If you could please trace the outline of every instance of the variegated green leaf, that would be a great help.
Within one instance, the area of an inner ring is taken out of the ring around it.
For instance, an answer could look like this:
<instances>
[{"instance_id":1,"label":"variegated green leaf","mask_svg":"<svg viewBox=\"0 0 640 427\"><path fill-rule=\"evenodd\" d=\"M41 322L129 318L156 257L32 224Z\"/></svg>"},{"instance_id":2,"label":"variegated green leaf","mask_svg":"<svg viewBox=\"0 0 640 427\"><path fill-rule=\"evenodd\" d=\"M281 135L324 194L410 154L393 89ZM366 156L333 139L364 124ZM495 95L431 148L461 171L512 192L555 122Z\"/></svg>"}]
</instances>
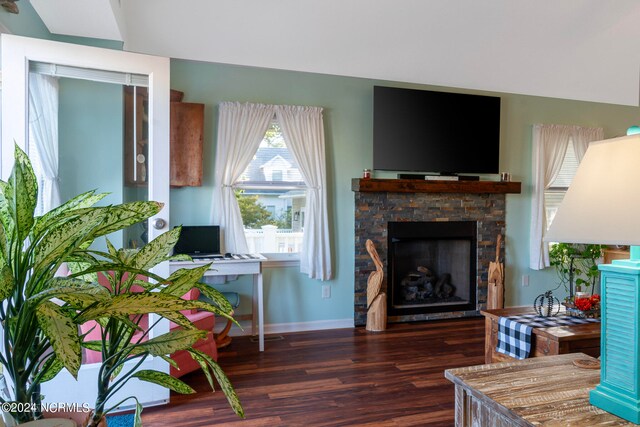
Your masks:
<instances>
[{"instance_id":1,"label":"variegated green leaf","mask_svg":"<svg viewBox=\"0 0 640 427\"><path fill-rule=\"evenodd\" d=\"M179 326L185 329L198 329L186 316L179 312L166 312L161 314L162 316Z\"/></svg>"},{"instance_id":2,"label":"variegated green leaf","mask_svg":"<svg viewBox=\"0 0 640 427\"><path fill-rule=\"evenodd\" d=\"M142 351L145 351L154 356L156 356L172 354L177 351L189 348L199 340L207 337L207 332L198 329L184 330L179 329L172 331L136 345L136 348L133 354L138 354Z\"/></svg>"},{"instance_id":3,"label":"variegated green leaf","mask_svg":"<svg viewBox=\"0 0 640 427\"><path fill-rule=\"evenodd\" d=\"M204 359L211 368L217 381L226 397L230 405L236 414L242 418L244 418L244 411L240 401L231 383L226 375L215 360L210 356L203 352L193 349L191 351Z\"/></svg>"},{"instance_id":4,"label":"variegated green leaf","mask_svg":"<svg viewBox=\"0 0 640 427\"><path fill-rule=\"evenodd\" d=\"M163 204L158 202L150 201L139 201L108 207L109 211L100 226L96 230L96 237L108 234L112 232L121 230L131 225L141 222L158 213L162 208Z\"/></svg>"},{"instance_id":5,"label":"variegated green leaf","mask_svg":"<svg viewBox=\"0 0 640 427\"><path fill-rule=\"evenodd\" d=\"M220 366L214 361L210 365L216 379L227 399L230 405L234 411L239 417L244 418L244 411L238 396L235 391L230 381Z\"/></svg>"},{"instance_id":6,"label":"variegated green leaf","mask_svg":"<svg viewBox=\"0 0 640 427\"><path fill-rule=\"evenodd\" d=\"M141 248L139 252L132 258L132 267L143 269L148 269L167 259L170 255L171 250L175 245L179 237L180 231L180 226L162 234Z\"/></svg>"},{"instance_id":7,"label":"variegated green leaf","mask_svg":"<svg viewBox=\"0 0 640 427\"><path fill-rule=\"evenodd\" d=\"M140 380L157 384L176 392L183 394L190 394L195 393L195 390L182 381L165 373L152 370L140 370L131 376L140 379Z\"/></svg>"},{"instance_id":8,"label":"variegated green leaf","mask_svg":"<svg viewBox=\"0 0 640 427\"><path fill-rule=\"evenodd\" d=\"M177 362L169 356L163 355L158 356L168 363L175 369L179 370L179 366Z\"/></svg>"},{"instance_id":9,"label":"variegated green leaf","mask_svg":"<svg viewBox=\"0 0 640 427\"><path fill-rule=\"evenodd\" d=\"M215 386L212 374L208 364L205 359L198 354L198 352L192 349L188 349L189 352L193 360L194 360L198 363L206 377L212 390L215 391Z\"/></svg>"},{"instance_id":10,"label":"variegated green leaf","mask_svg":"<svg viewBox=\"0 0 640 427\"><path fill-rule=\"evenodd\" d=\"M225 313L231 315L233 312L233 308L229 302L224 296L223 294L216 289L204 283L200 282L196 284L196 287L200 292L203 296L212 301L212 303L218 307Z\"/></svg>"},{"instance_id":11,"label":"variegated green leaf","mask_svg":"<svg viewBox=\"0 0 640 427\"><path fill-rule=\"evenodd\" d=\"M67 266L76 279L77 278L87 282L96 283L98 282L98 278L97 271L85 272L87 270L91 267L92 264L85 262L79 262L66 262Z\"/></svg>"},{"instance_id":12,"label":"variegated green leaf","mask_svg":"<svg viewBox=\"0 0 640 427\"><path fill-rule=\"evenodd\" d=\"M83 347L89 350L100 352L102 351L102 347L103 345L102 341L93 340L91 341L85 341L81 342L82 347Z\"/></svg>"},{"instance_id":13,"label":"variegated green leaf","mask_svg":"<svg viewBox=\"0 0 640 427\"><path fill-rule=\"evenodd\" d=\"M66 277L56 277L49 281L47 285L47 289L31 297L30 302L35 303L53 298L57 298L69 304L73 307L79 309L84 309L95 303L108 300L111 296L108 290L104 287L97 283L91 283L78 279Z\"/></svg>"},{"instance_id":14,"label":"variegated green leaf","mask_svg":"<svg viewBox=\"0 0 640 427\"><path fill-rule=\"evenodd\" d=\"M132 427L143 427L141 416L141 414L143 410L143 406L139 403L137 399L136 400L136 407L134 417L134 426Z\"/></svg>"},{"instance_id":15,"label":"variegated green leaf","mask_svg":"<svg viewBox=\"0 0 640 427\"><path fill-rule=\"evenodd\" d=\"M121 373L124 367L124 363L120 363L122 364L117 365L115 369L111 374L110 377L111 381L114 381L117 376Z\"/></svg>"},{"instance_id":16,"label":"variegated green leaf","mask_svg":"<svg viewBox=\"0 0 640 427\"><path fill-rule=\"evenodd\" d=\"M112 259L117 259L118 255L118 251L113 245L109 239L106 239L106 243L108 250L109 254L114 258Z\"/></svg>"},{"instance_id":17,"label":"variegated green leaf","mask_svg":"<svg viewBox=\"0 0 640 427\"><path fill-rule=\"evenodd\" d=\"M61 308L52 302L44 302L36 308L38 324L51 343L57 358L58 358L69 372L76 378L81 362L81 349L77 327Z\"/></svg>"},{"instance_id":18,"label":"variegated green leaf","mask_svg":"<svg viewBox=\"0 0 640 427\"><path fill-rule=\"evenodd\" d=\"M167 312L178 311L198 308L203 304L198 301L188 301L169 295L164 294L157 292L151 293L127 293L114 296L111 300L99 303L95 306L87 310L80 315L77 320L81 323L93 319L106 316L124 317L130 315L154 313L161 314Z\"/></svg>"},{"instance_id":19,"label":"variegated green leaf","mask_svg":"<svg viewBox=\"0 0 640 427\"><path fill-rule=\"evenodd\" d=\"M103 193L95 194L95 189L81 194L75 197L46 213L41 217L37 218L34 227L34 235L37 239L44 231L61 223L72 217L86 213L90 207L108 195L108 193ZM88 209L85 211L82 209Z\"/></svg>"},{"instance_id":20,"label":"variegated green leaf","mask_svg":"<svg viewBox=\"0 0 640 427\"><path fill-rule=\"evenodd\" d=\"M2 227L6 236L12 236L15 226L12 213L11 201L13 197L10 193L13 189L5 182L0 180L0 224L2 224Z\"/></svg>"},{"instance_id":21,"label":"variegated green leaf","mask_svg":"<svg viewBox=\"0 0 640 427\"><path fill-rule=\"evenodd\" d=\"M87 214L70 220L64 223L60 226L50 230L47 233L41 240L36 248L34 270L38 270L46 267L53 263L60 263L64 256L82 243L87 236L91 235L92 231L101 221L104 213L98 210L94 210Z\"/></svg>"},{"instance_id":22,"label":"variegated green leaf","mask_svg":"<svg viewBox=\"0 0 640 427\"><path fill-rule=\"evenodd\" d=\"M0 302L4 301L7 298L13 293L15 285L15 281L13 273L9 265L6 263L4 258L0 258Z\"/></svg>"},{"instance_id":23,"label":"variegated green leaf","mask_svg":"<svg viewBox=\"0 0 640 427\"><path fill-rule=\"evenodd\" d=\"M165 293L175 296L182 296L192 289L202 277L204 273L208 270L212 263L209 263L202 266L196 267L191 269L187 268L182 268L171 274L167 280L170 284L160 292Z\"/></svg>"},{"instance_id":24,"label":"variegated green leaf","mask_svg":"<svg viewBox=\"0 0 640 427\"><path fill-rule=\"evenodd\" d=\"M5 230L5 227L3 226L1 220L0 222L0 257L1 257L6 260L9 258L9 244L7 238L7 234Z\"/></svg>"},{"instance_id":25,"label":"variegated green leaf","mask_svg":"<svg viewBox=\"0 0 640 427\"><path fill-rule=\"evenodd\" d=\"M34 211L36 206L38 189L37 185L37 181L28 157L20 148L16 143L15 148L15 160L12 172L8 182L14 193L14 212L18 235L19 240L22 241L31 231L34 221Z\"/></svg>"},{"instance_id":26,"label":"variegated green leaf","mask_svg":"<svg viewBox=\"0 0 640 427\"><path fill-rule=\"evenodd\" d=\"M118 272L129 273L129 275L134 277L138 275L145 276L156 281L164 283L165 279L162 277L152 273L147 270L138 269L118 263L100 262L94 263L83 263L82 266L85 267L77 272L75 266L72 275L74 277L86 277L84 276L91 273L106 272Z\"/></svg>"},{"instance_id":27,"label":"variegated green leaf","mask_svg":"<svg viewBox=\"0 0 640 427\"><path fill-rule=\"evenodd\" d=\"M61 371L64 366L62 362L54 355L48 358L42 367L40 372L44 372L40 379L40 382L44 383L54 378Z\"/></svg>"}]
</instances>

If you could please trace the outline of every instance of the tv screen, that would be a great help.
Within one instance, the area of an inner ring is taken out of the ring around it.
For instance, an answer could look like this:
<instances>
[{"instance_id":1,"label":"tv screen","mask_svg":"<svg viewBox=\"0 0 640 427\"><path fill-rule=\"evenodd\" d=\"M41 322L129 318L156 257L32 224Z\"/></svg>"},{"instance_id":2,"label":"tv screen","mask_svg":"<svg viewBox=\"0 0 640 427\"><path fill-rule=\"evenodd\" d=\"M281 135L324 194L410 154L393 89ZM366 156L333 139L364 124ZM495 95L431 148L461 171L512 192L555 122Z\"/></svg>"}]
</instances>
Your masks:
<instances>
[{"instance_id":1,"label":"tv screen","mask_svg":"<svg viewBox=\"0 0 640 427\"><path fill-rule=\"evenodd\" d=\"M213 225L206 226L183 226L179 239L174 248L174 254L186 254L194 257L220 254L220 231L219 226Z\"/></svg>"},{"instance_id":2,"label":"tv screen","mask_svg":"<svg viewBox=\"0 0 640 427\"><path fill-rule=\"evenodd\" d=\"M418 90L374 86L373 147L373 168L378 170L401 171L410 171L445 174L450 173L499 173L500 113L501 99L497 97Z\"/></svg>"}]
</instances>

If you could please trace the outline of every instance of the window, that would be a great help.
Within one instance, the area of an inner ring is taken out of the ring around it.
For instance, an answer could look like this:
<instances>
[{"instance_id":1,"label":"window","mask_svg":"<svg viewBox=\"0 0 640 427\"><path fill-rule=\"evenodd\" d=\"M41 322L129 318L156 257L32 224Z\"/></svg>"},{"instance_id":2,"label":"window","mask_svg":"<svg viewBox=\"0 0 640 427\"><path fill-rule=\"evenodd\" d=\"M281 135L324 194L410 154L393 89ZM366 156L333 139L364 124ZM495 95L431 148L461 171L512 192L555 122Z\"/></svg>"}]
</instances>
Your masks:
<instances>
[{"instance_id":1,"label":"window","mask_svg":"<svg viewBox=\"0 0 640 427\"><path fill-rule=\"evenodd\" d=\"M250 253L299 252L302 242L303 220L302 212L304 211L306 198L306 188L296 162L286 145L279 123L274 119L271 123L253 159L240 178L234 185L243 221L245 235Z\"/></svg>"},{"instance_id":2,"label":"window","mask_svg":"<svg viewBox=\"0 0 640 427\"><path fill-rule=\"evenodd\" d=\"M545 190L544 195L546 214L546 228L548 229L553 220L558 209L576 173L579 163L577 158L572 140L570 140L564 158L560 171L555 179L551 184L549 188Z\"/></svg>"}]
</instances>

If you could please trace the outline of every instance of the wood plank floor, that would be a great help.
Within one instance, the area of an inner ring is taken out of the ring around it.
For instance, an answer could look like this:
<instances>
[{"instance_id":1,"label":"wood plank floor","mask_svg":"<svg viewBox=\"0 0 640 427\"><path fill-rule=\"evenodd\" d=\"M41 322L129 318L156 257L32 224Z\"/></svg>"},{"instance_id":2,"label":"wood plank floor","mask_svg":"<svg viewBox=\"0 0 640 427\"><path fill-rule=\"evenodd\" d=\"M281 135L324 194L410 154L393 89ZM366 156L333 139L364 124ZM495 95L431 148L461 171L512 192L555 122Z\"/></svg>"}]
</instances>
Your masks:
<instances>
[{"instance_id":1,"label":"wood plank floor","mask_svg":"<svg viewBox=\"0 0 640 427\"><path fill-rule=\"evenodd\" d=\"M444 369L481 364L484 360L484 318L473 318L419 323L391 324L385 332L371 333L362 328L284 334L282 340L265 342L266 352L259 354L257 344L246 337L235 338L230 346L220 351L219 362L236 388L245 409L246 419L242 420L234 415L221 392L211 393L206 380L200 372L190 374L182 378L199 392L194 395L185 396L172 394L170 405L146 409L143 413L144 426L251 426L453 426L454 386L444 378Z\"/></svg>"}]
</instances>

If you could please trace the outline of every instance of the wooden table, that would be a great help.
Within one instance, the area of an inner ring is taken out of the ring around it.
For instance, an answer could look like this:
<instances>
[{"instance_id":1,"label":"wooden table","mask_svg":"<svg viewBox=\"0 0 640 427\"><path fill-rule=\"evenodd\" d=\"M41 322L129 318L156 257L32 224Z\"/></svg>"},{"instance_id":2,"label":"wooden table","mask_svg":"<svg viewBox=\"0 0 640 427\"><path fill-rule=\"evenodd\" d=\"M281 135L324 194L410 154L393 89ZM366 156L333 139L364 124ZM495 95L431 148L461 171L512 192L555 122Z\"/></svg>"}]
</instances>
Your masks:
<instances>
[{"instance_id":1,"label":"wooden table","mask_svg":"<svg viewBox=\"0 0 640 427\"><path fill-rule=\"evenodd\" d=\"M596 357L600 356L600 345L601 325L599 322L579 325L551 327L545 328L534 328L531 351L531 357L544 356L580 352ZM516 359L501 353L495 351L498 340L498 324L499 318L515 315L533 313L533 308L525 307L514 307L502 309L486 310L480 312L485 316L485 363L491 363L503 361L512 361Z\"/></svg>"},{"instance_id":2,"label":"wooden table","mask_svg":"<svg viewBox=\"0 0 640 427\"><path fill-rule=\"evenodd\" d=\"M518 361L492 364L445 370L445 377L455 384L455 427L480 426L505 427L514 426L541 426L548 427L571 426L579 427L588 426L631 426L635 425L589 404L589 393L600 381L600 370L578 368L572 364L575 359L591 359L590 356L578 353L534 358Z\"/></svg>"},{"instance_id":3,"label":"wooden table","mask_svg":"<svg viewBox=\"0 0 640 427\"><path fill-rule=\"evenodd\" d=\"M252 331L252 335L256 336L256 326L260 352L264 352L264 316L262 262L267 258L259 254L251 254L252 258L246 259L238 258L244 255L234 255L235 258L215 259L199 259L192 262L178 261L170 261L170 268L171 273L180 268L193 268L198 267L210 262L212 263L211 267L205 272L204 276L249 275L253 275Z\"/></svg>"}]
</instances>

